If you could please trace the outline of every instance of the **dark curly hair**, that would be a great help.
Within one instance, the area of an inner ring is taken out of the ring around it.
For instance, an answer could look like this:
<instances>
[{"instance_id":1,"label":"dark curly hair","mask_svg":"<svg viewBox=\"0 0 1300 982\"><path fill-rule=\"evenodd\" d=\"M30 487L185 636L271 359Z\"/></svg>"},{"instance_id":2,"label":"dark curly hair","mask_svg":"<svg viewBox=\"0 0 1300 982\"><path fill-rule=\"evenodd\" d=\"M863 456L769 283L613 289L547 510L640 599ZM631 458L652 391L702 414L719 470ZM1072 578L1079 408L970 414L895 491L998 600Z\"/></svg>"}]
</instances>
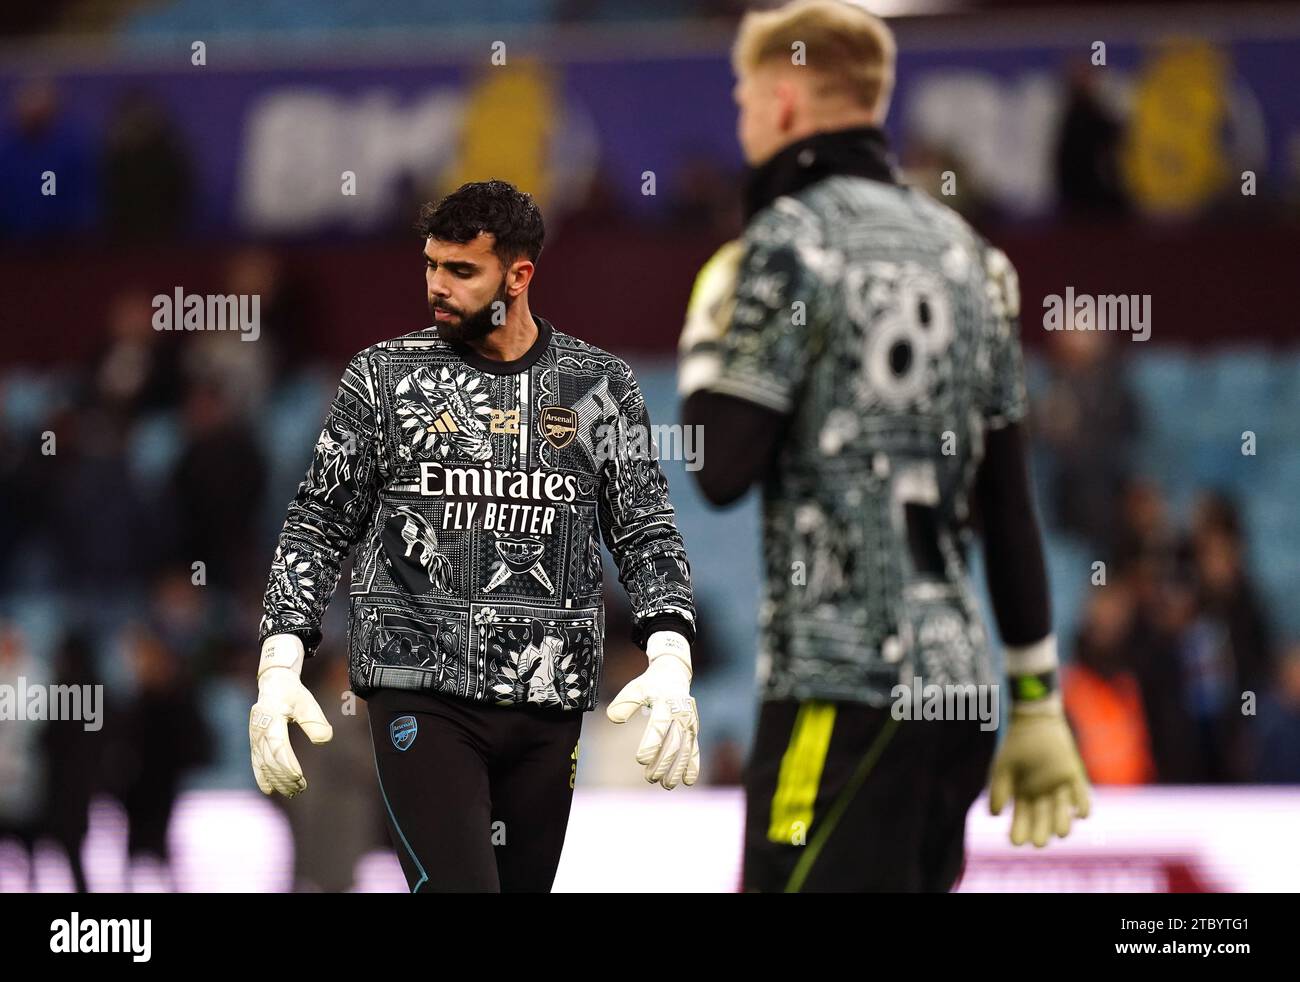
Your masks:
<instances>
[{"instance_id":1,"label":"dark curly hair","mask_svg":"<svg viewBox=\"0 0 1300 982\"><path fill-rule=\"evenodd\" d=\"M423 204L415 228L421 237L460 243L470 242L482 231L495 236L493 251L504 267L523 256L536 263L542 249L545 231L542 216L531 195L504 181L490 180L465 184L438 202Z\"/></svg>"}]
</instances>

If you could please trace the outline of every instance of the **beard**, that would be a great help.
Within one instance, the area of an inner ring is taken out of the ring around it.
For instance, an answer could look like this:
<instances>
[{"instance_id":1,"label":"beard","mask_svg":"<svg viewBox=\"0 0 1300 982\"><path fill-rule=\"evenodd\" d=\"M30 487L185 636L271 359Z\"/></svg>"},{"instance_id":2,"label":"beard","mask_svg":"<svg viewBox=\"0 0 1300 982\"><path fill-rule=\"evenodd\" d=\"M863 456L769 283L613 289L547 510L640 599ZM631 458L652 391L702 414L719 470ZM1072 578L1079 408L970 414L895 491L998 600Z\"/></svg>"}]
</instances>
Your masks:
<instances>
[{"instance_id":1,"label":"beard","mask_svg":"<svg viewBox=\"0 0 1300 982\"><path fill-rule=\"evenodd\" d=\"M473 342L481 340L505 324L504 317L498 318L499 322L493 320L497 310L494 305L500 302L507 313L511 302L507 295L504 275L495 296L479 309L468 312L443 301L428 301L430 317L434 319L439 338L452 342ZM456 315L457 320L453 322L437 321L434 313L437 309Z\"/></svg>"}]
</instances>

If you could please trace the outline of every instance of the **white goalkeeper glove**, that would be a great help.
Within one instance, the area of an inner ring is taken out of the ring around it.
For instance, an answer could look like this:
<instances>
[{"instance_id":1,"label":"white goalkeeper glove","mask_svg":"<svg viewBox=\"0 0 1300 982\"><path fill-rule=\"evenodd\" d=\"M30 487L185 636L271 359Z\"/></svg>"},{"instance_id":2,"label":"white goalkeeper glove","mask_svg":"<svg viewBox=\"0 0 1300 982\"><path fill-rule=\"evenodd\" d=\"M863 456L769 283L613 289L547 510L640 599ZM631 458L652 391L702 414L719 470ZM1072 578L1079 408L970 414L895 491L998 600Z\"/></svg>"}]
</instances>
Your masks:
<instances>
[{"instance_id":1,"label":"white goalkeeper glove","mask_svg":"<svg viewBox=\"0 0 1300 982\"><path fill-rule=\"evenodd\" d=\"M678 385L679 394L683 399L698 390L708 388L721 371L720 345L729 328L735 305L736 289L744 248L743 242L737 238L722 245L698 272L688 303L685 324L679 340L679 362Z\"/></svg>"},{"instance_id":2,"label":"white goalkeeper glove","mask_svg":"<svg viewBox=\"0 0 1300 982\"><path fill-rule=\"evenodd\" d=\"M307 789L307 782L290 743L288 731L288 721L296 721L314 744L324 744L332 738L332 728L315 699L299 680L305 654L303 642L294 635L273 635L264 641L258 672L258 699L250 711L249 729L252 769L260 790L268 796L277 791L289 798Z\"/></svg>"},{"instance_id":3,"label":"white goalkeeper glove","mask_svg":"<svg viewBox=\"0 0 1300 982\"><path fill-rule=\"evenodd\" d=\"M1064 713L1059 691L1029 699L1038 677L1056 670L1055 638L1050 638L1022 649L1009 649L1007 655L1008 672L1015 686L1009 730L995 757L991 773L989 806L992 814L998 816L1009 799L1015 800L1010 839L1017 846L1032 840L1036 847L1045 847L1052 834L1064 838L1069 835L1073 818L1086 818L1090 809L1090 791L1086 773Z\"/></svg>"},{"instance_id":4,"label":"white goalkeeper glove","mask_svg":"<svg viewBox=\"0 0 1300 982\"><path fill-rule=\"evenodd\" d=\"M650 665L645 672L627 684L618 694L607 709L607 717L614 723L625 723L643 706L649 707L651 716L636 754L636 761L645 766L646 780L670 790L680 784L693 785L699 777L700 759L698 740L699 721L695 700L690 696L689 685L692 675L689 643L677 632L659 631L651 634L645 646Z\"/></svg>"}]
</instances>

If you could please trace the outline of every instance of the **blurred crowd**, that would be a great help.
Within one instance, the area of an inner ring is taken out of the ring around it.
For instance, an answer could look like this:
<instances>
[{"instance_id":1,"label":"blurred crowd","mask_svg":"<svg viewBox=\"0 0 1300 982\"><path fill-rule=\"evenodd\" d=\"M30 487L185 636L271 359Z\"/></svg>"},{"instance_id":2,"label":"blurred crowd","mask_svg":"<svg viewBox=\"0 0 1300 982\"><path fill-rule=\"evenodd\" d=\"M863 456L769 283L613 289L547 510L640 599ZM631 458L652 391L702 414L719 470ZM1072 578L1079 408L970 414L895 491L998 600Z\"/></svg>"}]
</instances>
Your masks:
<instances>
[{"instance_id":1,"label":"blurred crowd","mask_svg":"<svg viewBox=\"0 0 1300 982\"><path fill-rule=\"evenodd\" d=\"M7 106L0 106L0 187L30 190L0 196L0 244L54 245L92 234L112 244L159 245L193 239L200 227L199 184L191 146L164 104L144 88L128 89L114 106L100 134L70 111L55 80L39 77L14 87ZM740 229L740 207L734 171L700 149L686 153L664 194L662 211L646 213L629 209L627 196L617 195L607 174L598 169L578 200L572 202L565 220L590 224L656 223L670 230L707 229L729 238ZM439 193L438 177L431 163L429 172L415 171L405 175L392 196L391 213L374 225L378 237L408 238L418 205ZM333 234L356 234L354 230L335 230Z\"/></svg>"},{"instance_id":2,"label":"blurred crowd","mask_svg":"<svg viewBox=\"0 0 1300 982\"><path fill-rule=\"evenodd\" d=\"M117 243L164 243L189 237L202 230L200 173L194 158L203 148L192 146L166 104L145 87L129 87L116 99L102 127L88 128L83 117L69 111L57 82L52 77L35 77L10 89L8 104L0 108L0 187L32 187L33 175L54 174L58 195L30 193L0 196L0 243L50 243L91 232ZM1045 150L1050 158L1051 211L1056 218L1118 221L1160 205L1140 199L1132 163L1136 125L1124 84L1086 64L1066 63L1060 70L1060 112ZM703 146L674 147L675 165L648 209L644 197L616 190L605 161L597 160L589 181L564 203L565 220L578 223L653 224L677 230L706 230L724 239L739 232L738 164ZM909 182L930 192L980 226L1024 218L982 184L969 139L935 136L933 122L900 112L894 150ZM391 190L389 213L366 226L366 235L405 237L417 204L440 192L444 174L430 161L425 169L414 163ZM1224 214L1250 208L1252 201L1225 172L1185 202L1184 214ZM1279 214L1300 204L1300 188L1285 189L1272 182L1260 193L1278 195ZM1182 145L1165 161L1171 169L1189 165ZM359 228L331 228L331 234L359 235ZM1159 133L1142 137L1143 147L1159 139ZM1300 179L1300 171L1281 182Z\"/></svg>"},{"instance_id":3,"label":"blurred crowd","mask_svg":"<svg viewBox=\"0 0 1300 982\"><path fill-rule=\"evenodd\" d=\"M0 128L0 185L10 189L31 188L33 193L7 193L0 198L0 238L16 241L43 242L96 231L116 241L162 241L185 233L194 217L195 181L189 148L163 107L144 90L129 90L115 106L100 140L68 112L55 81L39 78L15 87ZM33 182L46 173L55 184L38 195Z\"/></svg>"},{"instance_id":4,"label":"blurred crowd","mask_svg":"<svg viewBox=\"0 0 1300 982\"><path fill-rule=\"evenodd\" d=\"M1140 451L1141 413L1112 339L1096 332L1055 334L1047 382L1031 417L1048 481L1042 502L1050 530L1080 546L1089 568L1078 572L1083 595L1077 631L1067 642L1069 662L1063 673L1064 701L1089 775L1098 784L1300 782L1300 647L1279 638L1252 572L1249 536L1239 502L1224 491L1206 487L1197 491L1186 522L1177 522L1165 488L1147 474Z\"/></svg>"},{"instance_id":5,"label":"blurred crowd","mask_svg":"<svg viewBox=\"0 0 1300 982\"><path fill-rule=\"evenodd\" d=\"M169 820L178 793L200 767L214 786L248 787L246 721L255 693L250 664L269 547L265 524L270 479L265 442L252 423L267 394L276 346L240 344L238 335L206 334L182 346L152 329L150 297L130 290L113 299L93 357L37 376L19 371L0 377L0 611L0 683L104 684L106 721L100 731L86 732L78 720L0 726L0 829L29 848L43 835L66 847L77 886L86 884L77 846L86 834L87 805L98 793L114 797L127 813L130 860L167 870ZM229 273L234 281L274 261L256 249L233 259ZM276 286L264 281L273 312Z\"/></svg>"}]
</instances>

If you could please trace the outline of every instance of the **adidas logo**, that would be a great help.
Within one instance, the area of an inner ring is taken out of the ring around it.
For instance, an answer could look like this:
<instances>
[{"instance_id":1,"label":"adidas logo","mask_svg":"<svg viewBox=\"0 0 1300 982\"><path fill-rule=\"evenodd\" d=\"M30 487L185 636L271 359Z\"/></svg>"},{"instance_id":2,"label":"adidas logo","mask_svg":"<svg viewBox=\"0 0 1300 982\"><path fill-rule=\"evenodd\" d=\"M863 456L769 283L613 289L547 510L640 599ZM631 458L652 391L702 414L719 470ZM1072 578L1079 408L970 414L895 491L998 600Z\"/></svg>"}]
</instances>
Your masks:
<instances>
[{"instance_id":1,"label":"adidas logo","mask_svg":"<svg viewBox=\"0 0 1300 982\"><path fill-rule=\"evenodd\" d=\"M426 428L426 432L449 433L459 432L459 428L449 411L445 411L442 415L436 419L432 425Z\"/></svg>"}]
</instances>

